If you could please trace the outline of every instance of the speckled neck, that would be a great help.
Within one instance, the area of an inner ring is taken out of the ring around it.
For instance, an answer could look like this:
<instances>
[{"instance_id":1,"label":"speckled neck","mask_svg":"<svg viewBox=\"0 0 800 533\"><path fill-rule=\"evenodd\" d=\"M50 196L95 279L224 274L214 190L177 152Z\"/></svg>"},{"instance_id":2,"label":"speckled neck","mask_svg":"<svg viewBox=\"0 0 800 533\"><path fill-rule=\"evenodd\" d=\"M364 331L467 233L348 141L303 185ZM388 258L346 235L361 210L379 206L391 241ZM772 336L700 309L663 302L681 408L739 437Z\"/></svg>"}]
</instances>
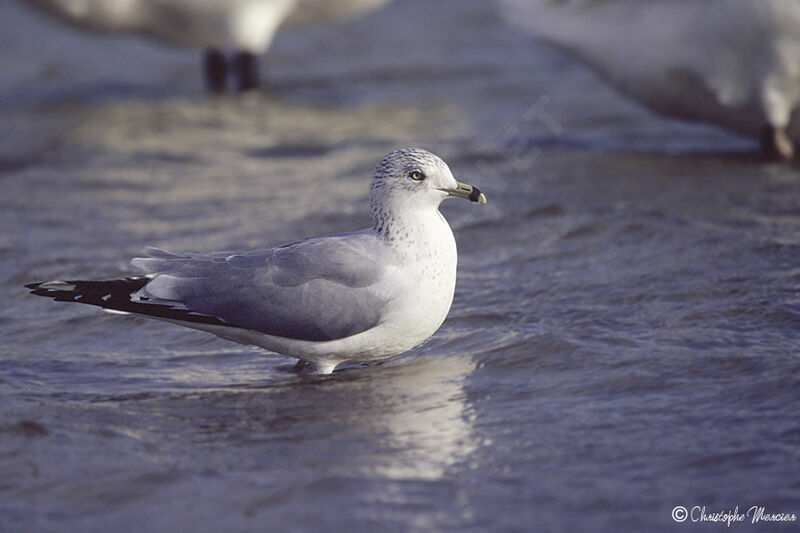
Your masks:
<instances>
[{"instance_id":1,"label":"speckled neck","mask_svg":"<svg viewBox=\"0 0 800 533\"><path fill-rule=\"evenodd\" d=\"M389 243L396 242L409 238L409 233L413 224L404 217L399 216L394 212L384 206L373 206L371 212L373 220L373 229L377 235Z\"/></svg>"}]
</instances>

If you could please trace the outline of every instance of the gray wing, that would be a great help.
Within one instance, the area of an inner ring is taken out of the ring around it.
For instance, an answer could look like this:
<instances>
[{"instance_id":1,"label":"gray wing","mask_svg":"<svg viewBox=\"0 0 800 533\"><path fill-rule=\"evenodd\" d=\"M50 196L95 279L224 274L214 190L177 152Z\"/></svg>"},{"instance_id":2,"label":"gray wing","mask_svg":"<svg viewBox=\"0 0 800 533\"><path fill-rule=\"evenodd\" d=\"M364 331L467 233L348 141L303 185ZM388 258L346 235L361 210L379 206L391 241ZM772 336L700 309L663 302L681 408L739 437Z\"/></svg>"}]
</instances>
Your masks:
<instances>
[{"instance_id":1,"label":"gray wing","mask_svg":"<svg viewBox=\"0 0 800 533\"><path fill-rule=\"evenodd\" d=\"M386 298L379 295L377 290L384 268L376 256L380 249L377 239L368 233L355 233L309 239L278 248L249 253L177 254L153 248L146 249L147 257L132 259L133 266L145 272L152 280L134 295L142 301L185 308L191 312L214 316L235 327L250 329L276 336L312 341L332 340L356 334L372 328L379 322Z\"/></svg>"}]
</instances>

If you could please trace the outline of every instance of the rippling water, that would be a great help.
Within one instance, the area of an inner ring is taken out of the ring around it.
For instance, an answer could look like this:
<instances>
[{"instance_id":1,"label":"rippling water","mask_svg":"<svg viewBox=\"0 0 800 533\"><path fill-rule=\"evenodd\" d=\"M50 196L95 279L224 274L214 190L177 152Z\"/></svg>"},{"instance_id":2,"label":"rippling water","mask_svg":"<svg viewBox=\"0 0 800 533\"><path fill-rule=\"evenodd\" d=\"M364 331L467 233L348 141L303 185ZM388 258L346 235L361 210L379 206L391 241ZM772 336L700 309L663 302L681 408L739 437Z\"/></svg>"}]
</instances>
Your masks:
<instances>
[{"instance_id":1,"label":"rippling water","mask_svg":"<svg viewBox=\"0 0 800 533\"><path fill-rule=\"evenodd\" d=\"M485 2L438 3L400 0L385 10L345 26L284 34L268 57L272 83L264 94L214 99L202 95L195 54L163 50L137 41L87 37L47 23L10 4L0 25L0 115L4 124L0 155L0 258L0 531L259 531L263 530L618 531L673 530L672 508L705 506L708 512L765 506L768 511L800 513L800 173L793 167L762 163L749 152L754 143L711 129L659 119L619 98L580 66L499 26ZM486 191L490 203L479 208L454 201L443 206L460 246L459 283L449 319L428 344L385 364L318 377L294 373L291 361L167 324L29 297L21 286L37 279L125 276L128 259L146 245L201 251L266 247L310 235L355 229L368 225L367 192L371 168L384 152L407 145L422 145L445 157L456 175Z\"/></svg>"}]
</instances>

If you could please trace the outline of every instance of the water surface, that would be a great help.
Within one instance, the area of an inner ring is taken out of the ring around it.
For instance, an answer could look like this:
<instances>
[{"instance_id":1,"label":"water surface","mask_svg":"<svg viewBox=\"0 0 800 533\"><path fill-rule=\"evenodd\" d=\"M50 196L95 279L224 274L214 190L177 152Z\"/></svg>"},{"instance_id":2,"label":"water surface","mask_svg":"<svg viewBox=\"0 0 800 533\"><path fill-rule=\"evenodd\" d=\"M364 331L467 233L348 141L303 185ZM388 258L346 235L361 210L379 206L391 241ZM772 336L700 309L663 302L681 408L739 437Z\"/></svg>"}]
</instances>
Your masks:
<instances>
[{"instance_id":1,"label":"water surface","mask_svg":"<svg viewBox=\"0 0 800 533\"><path fill-rule=\"evenodd\" d=\"M488 531L670 531L678 527L670 516L674 506L705 506L709 512L764 506L770 511L800 513L800 296L800 174L795 167L764 163L751 153L755 143L713 129L660 119L622 99L581 66L500 26L487 3L399 0L387 9L348 25L284 33L264 60L272 82L262 94L214 99L203 94L194 53L163 49L138 40L88 37L41 20L11 3L0 22L0 115L5 129L0 147L0 295L0 531ZM34 280L127 276L127 261L147 245L199 251L264 248L307 236L368 226L367 191L371 169L384 152L411 145L427 147L444 157L458 177L487 191L488 205L443 204L459 245L459 281L450 317L430 342L389 363L318 377L295 373L292 361L167 324L33 298L21 286Z\"/></svg>"}]
</instances>

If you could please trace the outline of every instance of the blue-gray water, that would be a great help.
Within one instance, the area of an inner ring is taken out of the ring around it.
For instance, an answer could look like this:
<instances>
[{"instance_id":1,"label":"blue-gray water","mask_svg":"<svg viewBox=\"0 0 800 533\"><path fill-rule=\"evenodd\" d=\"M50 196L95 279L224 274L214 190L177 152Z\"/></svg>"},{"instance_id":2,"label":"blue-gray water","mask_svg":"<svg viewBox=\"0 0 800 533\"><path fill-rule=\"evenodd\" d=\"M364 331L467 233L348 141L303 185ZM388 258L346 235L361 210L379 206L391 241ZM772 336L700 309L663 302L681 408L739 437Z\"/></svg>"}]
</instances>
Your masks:
<instances>
[{"instance_id":1,"label":"blue-gray water","mask_svg":"<svg viewBox=\"0 0 800 533\"><path fill-rule=\"evenodd\" d=\"M707 513L763 506L770 512L800 513L800 173L796 167L764 163L749 151L755 144L712 129L663 120L621 99L580 65L499 25L487 3L399 0L387 9L348 25L284 33L264 60L271 83L263 94L213 99L203 95L195 53L164 49L136 40L92 37L46 22L5 1L0 26L0 261L0 531L640 531L703 530L702 524L673 522L673 507L705 506ZM443 207L459 242L459 279L453 308L443 327L428 343L391 363L319 377L296 374L289 360L164 323L31 297L23 284L55 278L106 278L129 274L127 260L147 245L202 251L267 247L306 236L367 226L367 190L372 166L385 152L408 145L421 145L445 157L456 175L487 192L485 207L449 201ZM798 523L753 525L749 521L730 530L796 530Z\"/></svg>"}]
</instances>

